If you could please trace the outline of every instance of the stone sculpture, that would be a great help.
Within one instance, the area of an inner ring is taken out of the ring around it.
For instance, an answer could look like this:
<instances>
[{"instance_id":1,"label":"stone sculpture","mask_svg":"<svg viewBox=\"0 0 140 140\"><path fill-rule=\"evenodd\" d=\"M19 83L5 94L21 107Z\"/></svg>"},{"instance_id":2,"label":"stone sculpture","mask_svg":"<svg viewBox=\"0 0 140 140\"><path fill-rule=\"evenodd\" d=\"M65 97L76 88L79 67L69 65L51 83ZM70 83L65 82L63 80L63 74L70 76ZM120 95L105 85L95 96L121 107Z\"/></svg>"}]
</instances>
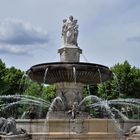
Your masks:
<instances>
[{"instance_id":1,"label":"stone sculpture","mask_svg":"<svg viewBox=\"0 0 140 140\"><path fill-rule=\"evenodd\" d=\"M16 122L14 118L11 117L7 119L3 118L0 118L0 135L9 135L7 136L11 135L15 135L22 134L26 133L26 131L20 128L17 129L16 126Z\"/></svg>"},{"instance_id":2,"label":"stone sculpture","mask_svg":"<svg viewBox=\"0 0 140 140\"><path fill-rule=\"evenodd\" d=\"M71 110L68 111L68 114L71 114L71 118L74 119L76 119L77 115L78 113L79 115L78 106L78 102L74 102L72 106Z\"/></svg>"},{"instance_id":3,"label":"stone sculpture","mask_svg":"<svg viewBox=\"0 0 140 140\"><path fill-rule=\"evenodd\" d=\"M140 138L140 126L133 126L128 133L125 134L126 137L127 135L127 140L139 140Z\"/></svg>"},{"instance_id":4,"label":"stone sculpture","mask_svg":"<svg viewBox=\"0 0 140 140\"><path fill-rule=\"evenodd\" d=\"M77 19L74 19L72 15L71 17L70 15L69 20L65 19L63 20L62 33L62 41L63 45L73 45L78 46L77 40L78 36L78 32L80 32L78 30Z\"/></svg>"}]
</instances>

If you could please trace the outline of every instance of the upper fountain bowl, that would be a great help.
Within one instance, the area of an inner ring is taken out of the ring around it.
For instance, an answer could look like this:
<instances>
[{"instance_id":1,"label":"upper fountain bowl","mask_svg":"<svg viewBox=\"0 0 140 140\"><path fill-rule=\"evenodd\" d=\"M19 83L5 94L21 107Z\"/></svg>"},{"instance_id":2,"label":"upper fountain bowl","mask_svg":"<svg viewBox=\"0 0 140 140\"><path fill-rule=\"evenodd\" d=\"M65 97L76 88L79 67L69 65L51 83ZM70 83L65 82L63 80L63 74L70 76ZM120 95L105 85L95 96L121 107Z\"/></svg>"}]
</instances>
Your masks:
<instances>
[{"instance_id":1,"label":"upper fountain bowl","mask_svg":"<svg viewBox=\"0 0 140 140\"><path fill-rule=\"evenodd\" d=\"M112 78L112 73L109 69L108 67L102 65L90 63L76 62L55 62L51 63L45 63L32 66L27 72L27 75L34 81L41 83L51 84L55 83L66 82L74 82L79 83L96 85L97 84L103 82Z\"/></svg>"}]
</instances>

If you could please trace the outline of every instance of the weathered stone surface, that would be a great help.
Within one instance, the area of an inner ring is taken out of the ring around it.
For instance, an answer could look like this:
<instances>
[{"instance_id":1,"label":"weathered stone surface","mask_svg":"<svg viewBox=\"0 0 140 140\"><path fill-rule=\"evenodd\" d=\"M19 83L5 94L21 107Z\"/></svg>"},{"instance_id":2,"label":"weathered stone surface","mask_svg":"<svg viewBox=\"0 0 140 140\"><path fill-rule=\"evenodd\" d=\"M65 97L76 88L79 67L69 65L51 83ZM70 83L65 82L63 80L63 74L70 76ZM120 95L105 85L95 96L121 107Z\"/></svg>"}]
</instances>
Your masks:
<instances>
[{"instance_id":1,"label":"weathered stone surface","mask_svg":"<svg viewBox=\"0 0 140 140\"><path fill-rule=\"evenodd\" d=\"M20 128L16 128L16 122L14 118L11 117L6 119L4 118L0 118L0 135L7 135L8 136L13 135L17 135L26 133L26 131Z\"/></svg>"},{"instance_id":2,"label":"weathered stone surface","mask_svg":"<svg viewBox=\"0 0 140 140\"><path fill-rule=\"evenodd\" d=\"M34 81L42 83L51 84L63 82L68 82L79 83L96 85L98 83L103 82L111 78L112 78L112 73L109 69L108 67L102 65L91 63L84 63L64 62L55 62L53 63L46 63L32 66L27 72L28 76Z\"/></svg>"},{"instance_id":3,"label":"weathered stone surface","mask_svg":"<svg viewBox=\"0 0 140 140\"><path fill-rule=\"evenodd\" d=\"M73 16L70 16L68 20L66 19L63 20L62 33L62 44L67 45L67 44L71 45L75 45L78 46L77 40L79 31L78 30L77 19L74 19Z\"/></svg>"},{"instance_id":4,"label":"weathered stone surface","mask_svg":"<svg viewBox=\"0 0 140 140\"><path fill-rule=\"evenodd\" d=\"M133 126L128 133L127 140L140 140L140 126Z\"/></svg>"},{"instance_id":5,"label":"weathered stone surface","mask_svg":"<svg viewBox=\"0 0 140 140\"><path fill-rule=\"evenodd\" d=\"M16 120L13 118L4 119L6 118L0 118L0 139L3 140L29 140L29 138L25 130L21 129L22 128L17 128L16 125Z\"/></svg>"},{"instance_id":6,"label":"weathered stone surface","mask_svg":"<svg viewBox=\"0 0 140 140\"><path fill-rule=\"evenodd\" d=\"M26 129L29 134L31 135L32 139L33 140L59 140L57 139L66 140L109 140L122 140L123 137L121 137L117 134L116 129L112 121L113 120L103 119L83 119L83 120L79 118L80 119L71 120L73 119L66 119L62 118L64 119L50 119L46 121L47 120L17 120L17 124L20 128L21 125L24 129Z\"/></svg>"},{"instance_id":7,"label":"weathered stone surface","mask_svg":"<svg viewBox=\"0 0 140 140\"><path fill-rule=\"evenodd\" d=\"M3 140L30 140L30 137L26 134L20 134L18 135L14 135L8 136L0 135L0 139Z\"/></svg>"},{"instance_id":8,"label":"weathered stone surface","mask_svg":"<svg viewBox=\"0 0 140 140\"><path fill-rule=\"evenodd\" d=\"M82 51L79 47L75 46L67 45L68 46L63 46L63 48L58 49L58 53L60 53L60 61L63 62L79 62L80 60L80 55L82 52Z\"/></svg>"},{"instance_id":9,"label":"weathered stone surface","mask_svg":"<svg viewBox=\"0 0 140 140\"><path fill-rule=\"evenodd\" d=\"M126 138L126 140L140 140L140 134L133 134L133 135Z\"/></svg>"},{"instance_id":10,"label":"weathered stone surface","mask_svg":"<svg viewBox=\"0 0 140 140\"><path fill-rule=\"evenodd\" d=\"M77 102L79 104L83 97L82 93L83 87L84 85L80 83L57 83L56 86L56 95L60 97L61 97L61 98L63 101L65 108L66 109L71 109L72 106L74 102Z\"/></svg>"}]
</instances>

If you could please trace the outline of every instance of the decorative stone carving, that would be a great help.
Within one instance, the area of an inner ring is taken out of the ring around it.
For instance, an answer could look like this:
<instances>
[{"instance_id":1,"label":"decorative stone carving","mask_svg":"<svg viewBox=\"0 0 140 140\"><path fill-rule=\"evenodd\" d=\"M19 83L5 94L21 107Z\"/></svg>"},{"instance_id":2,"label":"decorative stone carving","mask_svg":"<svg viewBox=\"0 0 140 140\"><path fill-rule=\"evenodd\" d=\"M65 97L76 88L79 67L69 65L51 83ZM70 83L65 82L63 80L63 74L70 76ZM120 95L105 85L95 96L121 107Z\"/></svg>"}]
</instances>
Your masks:
<instances>
[{"instance_id":1,"label":"decorative stone carving","mask_svg":"<svg viewBox=\"0 0 140 140\"><path fill-rule=\"evenodd\" d=\"M7 119L3 118L0 118L0 135L9 135L7 136L11 135L15 135L22 134L26 133L26 131L20 128L17 129L16 126L16 122L14 118L11 117Z\"/></svg>"},{"instance_id":2,"label":"decorative stone carving","mask_svg":"<svg viewBox=\"0 0 140 140\"><path fill-rule=\"evenodd\" d=\"M64 48L60 48L58 51L59 54L60 52L60 61L63 62L79 62L80 60L80 55L82 52L82 51L79 47L75 46L68 46L68 44L66 48L66 45Z\"/></svg>"},{"instance_id":3,"label":"decorative stone carving","mask_svg":"<svg viewBox=\"0 0 140 140\"><path fill-rule=\"evenodd\" d=\"M71 17L70 15L69 20L65 19L63 20L62 33L62 43L64 46L69 45L73 45L78 46L77 40L79 31L78 30L77 19L74 19L72 15Z\"/></svg>"},{"instance_id":4,"label":"decorative stone carving","mask_svg":"<svg viewBox=\"0 0 140 140\"><path fill-rule=\"evenodd\" d=\"M72 106L71 110L68 111L68 114L72 116L71 117L72 119L76 119L77 115L78 113L79 115L78 106L78 102L74 102Z\"/></svg>"},{"instance_id":5,"label":"decorative stone carving","mask_svg":"<svg viewBox=\"0 0 140 140\"><path fill-rule=\"evenodd\" d=\"M84 126L84 120L82 119L75 119L72 124L71 131L79 134L82 133L86 132L87 131L85 127Z\"/></svg>"},{"instance_id":6,"label":"decorative stone carving","mask_svg":"<svg viewBox=\"0 0 140 140\"><path fill-rule=\"evenodd\" d=\"M140 140L140 126L134 126L130 129L129 133L124 134L127 136L127 140Z\"/></svg>"},{"instance_id":7,"label":"decorative stone carving","mask_svg":"<svg viewBox=\"0 0 140 140\"><path fill-rule=\"evenodd\" d=\"M56 92L57 96L61 98L65 106L65 107L66 110L70 110L72 107L74 102L77 102L79 104L83 97L82 94L82 90L84 85L80 83L57 83L56 86L56 90L57 88Z\"/></svg>"}]
</instances>

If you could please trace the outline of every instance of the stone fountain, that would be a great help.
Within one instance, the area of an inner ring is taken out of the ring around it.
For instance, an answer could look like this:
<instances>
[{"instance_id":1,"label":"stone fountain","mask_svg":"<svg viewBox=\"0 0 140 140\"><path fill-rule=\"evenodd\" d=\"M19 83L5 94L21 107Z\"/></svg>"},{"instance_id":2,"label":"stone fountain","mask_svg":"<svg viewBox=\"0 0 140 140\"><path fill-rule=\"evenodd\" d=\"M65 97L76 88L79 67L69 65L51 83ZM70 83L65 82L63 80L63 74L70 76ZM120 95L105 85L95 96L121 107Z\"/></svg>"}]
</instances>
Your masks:
<instances>
[{"instance_id":1,"label":"stone fountain","mask_svg":"<svg viewBox=\"0 0 140 140\"><path fill-rule=\"evenodd\" d=\"M83 50L78 47L77 39L78 35L78 29L77 20L70 16L68 21L67 19L63 20L62 35L62 46L59 50L58 48L58 52L60 55L60 62L49 63L39 64L31 67L27 72L28 76L34 81L47 84L55 84L56 86L56 96L59 97L51 106L52 115L54 114L54 112L58 114L57 116L55 113L55 117L58 118L61 113L61 117L62 117L62 113L63 112L59 113L59 111L64 111L65 112L71 109L74 103L78 104L82 101L83 97L83 87L90 84L95 85L98 83L103 82L111 78L112 77L112 73L109 69L108 67L102 65L90 63L85 63L79 62L82 51ZM59 102L59 106L57 106L57 102Z\"/></svg>"},{"instance_id":2,"label":"stone fountain","mask_svg":"<svg viewBox=\"0 0 140 140\"><path fill-rule=\"evenodd\" d=\"M112 73L108 67L102 65L90 63L86 63L80 62L80 54L82 54L82 49L78 45L77 39L78 37L78 28L77 19L74 19L73 16L70 16L69 19L64 19L62 29L62 46L57 50L60 55L60 62L46 63L35 65L30 68L27 72L27 74L32 80L40 83L49 84L56 84L56 97L53 101L48 111L46 123L43 125L41 120L32 120L29 127L29 122L24 122L25 128L31 135L33 140L55 140L59 139L64 140L68 139L77 140L82 140L86 139L91 140L116 140L120 139L117 133L117 129L113 124L112 120L108 119L90 119L89 114L86 110L86 106L79 106L79 105L83 99L83 87L90 84L94 85L112 78ZM23 128L23 121L21 125ZM20 127L20 121L19 123Z\"/></svg>"}]
</instances>

